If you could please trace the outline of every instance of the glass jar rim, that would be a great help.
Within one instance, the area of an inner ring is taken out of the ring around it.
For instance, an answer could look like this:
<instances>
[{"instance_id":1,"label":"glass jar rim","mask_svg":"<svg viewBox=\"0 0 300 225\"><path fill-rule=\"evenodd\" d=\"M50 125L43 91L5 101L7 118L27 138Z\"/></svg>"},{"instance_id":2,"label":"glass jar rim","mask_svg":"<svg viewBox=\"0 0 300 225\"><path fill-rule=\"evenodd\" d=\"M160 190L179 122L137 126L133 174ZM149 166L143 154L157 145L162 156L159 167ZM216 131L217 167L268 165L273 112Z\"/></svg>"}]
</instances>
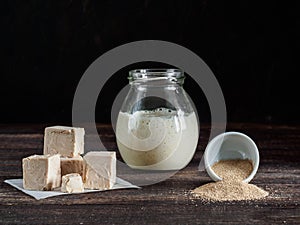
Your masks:
<instances>
[{"instance_id":1,"label":"glass jar rim","mask_svg":"<svg viewBox=\"0 0 300 225\"><path fill-rule=\"evenodd\" d=\"M161 78L175 78L176 80L185 78L183 70L179 69L175 69L171 68L172 69L158 68L155 68L151 69L137 69L129 71L129 75L128 79L134 81L132 80L137 80Z\"/></svg>"}]
</instances>

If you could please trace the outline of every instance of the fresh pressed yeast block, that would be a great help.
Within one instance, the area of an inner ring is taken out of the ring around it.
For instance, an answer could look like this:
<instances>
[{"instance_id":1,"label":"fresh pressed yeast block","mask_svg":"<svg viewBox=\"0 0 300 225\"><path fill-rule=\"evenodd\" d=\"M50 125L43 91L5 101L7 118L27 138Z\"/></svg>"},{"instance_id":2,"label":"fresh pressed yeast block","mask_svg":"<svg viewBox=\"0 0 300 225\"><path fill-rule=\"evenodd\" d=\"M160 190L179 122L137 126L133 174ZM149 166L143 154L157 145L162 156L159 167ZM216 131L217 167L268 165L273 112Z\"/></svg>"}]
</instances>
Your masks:
<instances>
[{"instance_id":1,"label":"fresh pressed yeast block","mask_svg":"<svg viewBox=\"0 0 300 225\"><path fill-rule=\"evenodd\" d=\"M62 181L61 190L62 192L71 193L79 193L84 191L84 187L83 183L82 178L79 173L70 173L72 174L67 174L63 176L62 177Z\"/></svg>"},{"instance_id":2,"label":"fresh pressed yeast block","mask_svg":"<svg viewBox=\"0 0 300 225\"><path fill-rule=\"evenodd\" d=\"M83 176L83 163L84 165L83 158L80 156L76 156L71 158L67 157L61 157L61 176L63 176L67 174L73 173L77 173Z\"/></svg>"},{"instance_id":3,"label":"fresh pressed yeast block","mask_svg":"<svg viewBox=\"0 0 300 225\"><path fill-rule=\"evenodd\" d=\"M72 157L77 156L84 153L84 135L85 133L84 128L78 128L62 126L54 126L52 127L48 127L45 129L44 142L44 154L59 154L64 157Z\"/></svg>"},{"instance_id":4,"label":"fresh pressed yeast block","mask_svg":"<svg viewBox=\"0 0 300 225\"><path fill-rule=\"evenodd\" d=\"M115 152L101 151L90 152L85 155L84 158L85 163L84 164L84 176L85 182L84 184L85 188L92 189L104 190L112 188L116 180L116 156Z\"/></svg>"},{"instance_id":5,"label":"fresh pressed yeast block","mask_svg":"<svg viewBox=\"0 0 300 225\"><path fill-rule=\"evenodd\" d=\"M60 186L61 182L61 172L60 161L60 157L57 153L57 155L36 155L30 156L26 158L23 158L22 162L23 170L23 188L30 190L51 190L55 188Z\"/></svg>"}]
</instances>

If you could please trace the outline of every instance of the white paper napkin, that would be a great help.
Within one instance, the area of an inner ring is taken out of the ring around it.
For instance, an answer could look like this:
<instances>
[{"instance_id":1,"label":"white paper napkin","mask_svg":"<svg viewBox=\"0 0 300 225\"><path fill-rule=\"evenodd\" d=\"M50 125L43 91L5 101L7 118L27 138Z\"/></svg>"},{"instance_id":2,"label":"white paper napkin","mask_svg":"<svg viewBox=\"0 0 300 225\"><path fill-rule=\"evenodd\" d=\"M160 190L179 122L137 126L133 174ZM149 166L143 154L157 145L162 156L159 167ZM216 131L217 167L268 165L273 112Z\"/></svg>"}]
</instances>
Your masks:
<instances>
[{"instance_id":1,"label":"white paper napkin","mask_svg":"<svg viewBox=\"0 0 300 225\"><path fill-rule=\"evenodd\" d=\"M102 190L93 190L85 189L84 192L80 193L65 193L60 191L60 188L56 188L55 190L51 191L35 191L27 190L23 188L23 179L8 179L10 180L5 180L4 182L29 195L33 197L38 200L56 196L70 194L81 194L83 193L98 192ZM111 190L118 189L137 188L141 188L128 182L120 178L116 178L116 182L114 186L110 189L107 190Z\"/></svg>"}]
</instances>

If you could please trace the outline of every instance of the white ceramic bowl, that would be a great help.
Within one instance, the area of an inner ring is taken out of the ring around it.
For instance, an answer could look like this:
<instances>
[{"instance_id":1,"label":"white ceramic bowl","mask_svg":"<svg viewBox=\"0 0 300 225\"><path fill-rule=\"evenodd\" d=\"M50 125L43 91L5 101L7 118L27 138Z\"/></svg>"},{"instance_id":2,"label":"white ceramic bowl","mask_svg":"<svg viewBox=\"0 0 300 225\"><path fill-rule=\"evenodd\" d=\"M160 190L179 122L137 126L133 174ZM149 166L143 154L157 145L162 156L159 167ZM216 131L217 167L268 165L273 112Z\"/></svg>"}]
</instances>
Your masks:
<instances>
[{"instance_id":1,"label":"white ceramic bowl","mask_svg":"<svg viewBox=\"0 0 300 225\"><path fill-rule=\"evenodd\" d=\"M251 138L244 134L239 132L227 132L219 135L210 141L205 150L204 158L205 165L208 175L215 181L223 180L212 170L211 166L215 163L221 160L238 159L250 159L253 163L253 170L249 176L243 181L247 183L251 181L255 175L258 169L259 163L259 154L257 146Z\"/></svg>"}]
</instances>

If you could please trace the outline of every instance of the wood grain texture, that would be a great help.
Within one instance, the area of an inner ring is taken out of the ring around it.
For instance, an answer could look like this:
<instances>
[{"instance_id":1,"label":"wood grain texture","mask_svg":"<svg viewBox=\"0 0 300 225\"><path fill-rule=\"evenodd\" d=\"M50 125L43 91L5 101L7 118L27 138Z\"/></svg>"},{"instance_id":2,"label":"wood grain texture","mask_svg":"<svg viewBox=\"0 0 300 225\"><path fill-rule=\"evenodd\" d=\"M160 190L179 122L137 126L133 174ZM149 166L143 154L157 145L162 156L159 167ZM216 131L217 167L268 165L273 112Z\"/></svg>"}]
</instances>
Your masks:
<instances>
[{"instance_id":1,"label":"wood grain texture","mask_svg":"<svg viewBox=\"0 0 300 225\"><path fill-rule=\"evenodd\" d=\"M9 178L18 178L22 176L21 159L32 154L42 154L43 142L43 130L46 125L0 125L0 224L119 224L251 224L255 223L266 224L300 224L300 126L277 126L258 124L228 124L228 131L241 131L252 137L257 144L260 151L261 161L257 175L251 182L271 192L270 196L263 200L247 202L235 202L215 203L203 202L189 193L193 188L211 181L206 173L197 171L197 168L208 140L210 129L209 125L201 125L200 140L196 154L188 166L167 180L157 184L144 187L140 190L132 189L73 195L55 197L38 201L6 184L2 181ZM117 149L114 133L109 125L98 125L101 140L108 149Z\"/></svg>"}]
</instances>

